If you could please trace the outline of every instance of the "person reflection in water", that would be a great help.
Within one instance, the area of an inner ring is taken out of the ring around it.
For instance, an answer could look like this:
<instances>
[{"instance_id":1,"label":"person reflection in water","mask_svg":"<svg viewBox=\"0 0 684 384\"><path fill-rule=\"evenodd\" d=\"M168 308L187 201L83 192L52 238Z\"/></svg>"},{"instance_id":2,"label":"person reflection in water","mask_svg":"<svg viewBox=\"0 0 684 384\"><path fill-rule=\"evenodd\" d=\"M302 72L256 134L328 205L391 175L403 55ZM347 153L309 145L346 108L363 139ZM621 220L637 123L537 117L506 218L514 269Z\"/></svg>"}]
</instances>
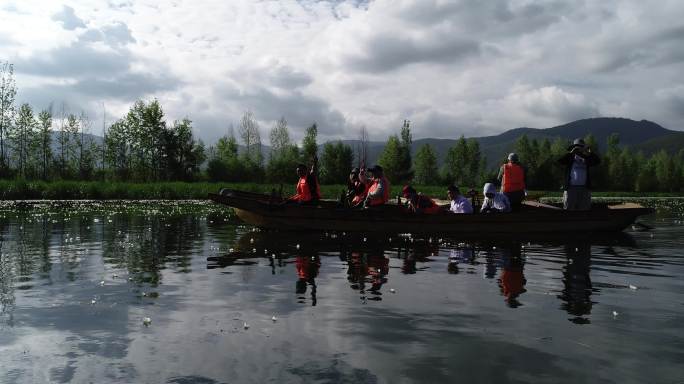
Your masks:
<instances>
[{"instance_id":1,"label":"person reflection in water","mask_svg":"<svg viewBox=\"0 0 684 384\"><path fill-rule=\"evenodd\" d=\"M564 287L558 298L563 301L561 308L574 317L568 320L578 324L586 324L591 323L587 316L591 313L593 302L591 301L592 289L592 284L590 279L591 247L590 243L570 243L565 245L566 264L563 268L563 281Z\"/></svg>"},{"instance_id":2,"label":"person reflection in water","mask_svg":"<svg viewBox=\"0 0 684 384\"><path fill-rule=\"evenodd\" d=\"M303 295L306 293L308 284L311 286L311 294L312 306L315 306L317 302L316 293L316 284L315 279L318 275L321 263L318 254L313 256L297 256L295 261L298 278L296 285L296 294L301 296L300 300L304 299Z\"/></svg>"},{"instance_id":3,"label":"person reflection in water","mask_svg":"<svg viewBox=\"0 0 684 384\"><path fill-rule=\"evenodd\" d=\"M524 263L521 254L521 245L517 243L509 246L503 247L501 254L503 265L499 280L499 284L502 294L505 298L507 305L512 308L516 308L522 305L517 299L522 293L526 292L525 288L526 280L524 276Z\"/></svg>"},{"instance_id":4,"label":"person reflection in water","mask_svg":"<svg viewBox=\"0 0 684 384\"><path fill-rule=\"evenodd\" d=\"M460 243L456 248L450 250L449 260L447 268L449 274L458 274L460 271L459 267L459 263L474 264L475 256L473 247L469 245L464 243Z\"/></svg>"},{"instance_id":5,"label":"person reflection in water","mask_svg":"<svg viewBox=\"0 0 684 384\"><path fill-rule=\"evenodd\" d=\"M383 284L387 282L387 276L389 269L389 260L383 255L377 255L371 254L363 255L359 252L351 252L348 261L348 280L351 284L351 288L355 290L359 290L363 304L368 300L381 301L381 294L380 290ZM366 283L370 283L370 288L366 289ZM366 293L369 293L374 296L367 297Z\"/></svg>"}]
</instances>

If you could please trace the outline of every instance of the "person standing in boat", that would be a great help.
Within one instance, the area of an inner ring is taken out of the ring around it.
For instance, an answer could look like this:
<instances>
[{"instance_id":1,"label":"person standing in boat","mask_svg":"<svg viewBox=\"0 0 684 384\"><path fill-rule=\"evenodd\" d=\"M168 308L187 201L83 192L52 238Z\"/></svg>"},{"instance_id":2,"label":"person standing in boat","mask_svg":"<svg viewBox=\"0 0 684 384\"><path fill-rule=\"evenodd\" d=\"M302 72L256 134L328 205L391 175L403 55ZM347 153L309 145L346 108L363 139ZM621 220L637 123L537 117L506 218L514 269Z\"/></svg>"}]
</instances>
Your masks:
<instances>
[{"instance_id":1,"label":"person standing in boat","mask_svg":"<svg viewBox=\"0 0 684 384\"><path fill-rule=\"evenodd\" d=\"M409 185L403 186L402 193L403 197L408 200L408 208L410 212L416 213L435 214L441 212L441 207L432 199L428 196L421 194L417 193L415 189Z\"/></svg>"},{"instance_id":2,"label":"person standing in boat","mask_svg":"<svg viewBox=\"0 0 684 384\"><path fill-rule=\"evenodd\" d=\"M371 173L372 177L368 193L364 202L364 207L369 207L383 205L389 201L390 191L390 184L384 175L382 167L376 164L375 166L366 170Z\"/></svg>"},{"instance_id":3,"label":"person standing in boat","mask_svg":"<svg viewBox=\"0 0 684 384\"><path fill-rule=\"evenodd\" d=\"M292 202L296 202L300 204L315 204L320 198L320 187L316 176L317 166L317 157L313 157L313 163L310 169L307 169L306 165L300 164L297 166L296 171L299 177L299 180L296 187L296 194L289 198L288 201Z\"/></svg>"},{"instance_id":4,"label":"person standing in boat","mask_svg":"<svg viewBox=\"0 0 684 384\"><path fill-rule=\"evenodd\" d=\"M568 152L558 160L558 163L566 167L563 200L564 209L569 210L589 210L591 207L591 181L589 169L593 166L600 164L600 158L587 147L583 139L579 138L574 140L572 145L568 148Z\"/></svg>"},{"instance_id":5,"label":"person standing in boat","mask_svg":"<svg viewBox=\"0 0 684 384\"><path fill-rule=\"evenodd\" d=\"M346 196L349 206L354 207L358 206L363 203L367 195L369 186L364 173L360 172L359 168L353 168L349 176L347 192Z\"/></svg>"},{"instance_id":6,"label":"person standing in boat","mask_svg":"<svg viewBox=\"0 0 684 384\"><path fill-rule=\"evenodd\" d=\"M485 183L483 192L485 197L482 206L480 210L481 213L504 213L511 212L511 208L510 203L508 199L505 194L496 191L496 186L492 183Z\"/></svg>"},{"instance_id":7,"label":"person standing in boat","mask_svg":"<svg viewBox=\"0 0 684 384\"><path fill-rule=\"evenodd\" d=\"M459 188L453 184L447 187L447 194L450 201L450 206L447 207L450 212L458 214L473 214L473 208L471 202L464 196L460 192Z\"/></svg>"},{"instance_id":8,"label":"person standing in boat","mask_svg":"<svg viewBox=\"0 0 684 384\"><path fill-rule=\"evenodd\" d=\"M500 167L498 178L501 183L501 192L503 192L509 200L513 211L517 211L521 206L523 200L526 194L526 180L527 170L519 162L519 156L515 153L510 153L508 156L508 161Z\"/></svg>"}]
</instances>

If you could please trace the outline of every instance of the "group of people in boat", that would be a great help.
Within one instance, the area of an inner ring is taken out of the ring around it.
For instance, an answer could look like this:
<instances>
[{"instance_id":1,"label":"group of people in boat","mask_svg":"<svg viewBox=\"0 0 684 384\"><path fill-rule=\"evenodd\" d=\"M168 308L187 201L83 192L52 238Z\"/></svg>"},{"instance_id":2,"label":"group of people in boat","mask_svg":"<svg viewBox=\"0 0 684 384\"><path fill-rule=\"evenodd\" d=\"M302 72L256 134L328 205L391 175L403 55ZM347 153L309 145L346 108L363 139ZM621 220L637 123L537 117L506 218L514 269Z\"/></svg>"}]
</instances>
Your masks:
<instances>
[{"instance_id":1,"label":"group of people in boat","mask_svg":"<svg viewBox=\"0 0 684 384\"><path fill-rule=\"evenodd\" d=\"M591 188L589 168L599 164L601 160L585 143L582 138L574 140L562 157L557 162L565 168L565 178L563 200L564 210L589 210L591 205ZM510 153L505 164L500 167L498 178L501 187L498 191L495 183L486 183L483 188L484 198L479 213L504 213L519 210L527 193L527 169L520 163L519 156L515 153ZM380 165L365 169L353 168L349 176L347 191L342 201L351 208L367 208L387 204L390 199L390 184ZM446 211L459 214L473 214L473 203L463 195L457 186L453 184L447 187L447 193L450 203L442 206L428 196L418 192L410 185L403 186L402 193L406 207L410 212L428 214L433 214ZM314 158L311 168L301 163L297 168L298 180L295 196L289 197L288 201L303 204L315 204L321 197L317 176L317 158Z\"/></svg>"}]
</instances>

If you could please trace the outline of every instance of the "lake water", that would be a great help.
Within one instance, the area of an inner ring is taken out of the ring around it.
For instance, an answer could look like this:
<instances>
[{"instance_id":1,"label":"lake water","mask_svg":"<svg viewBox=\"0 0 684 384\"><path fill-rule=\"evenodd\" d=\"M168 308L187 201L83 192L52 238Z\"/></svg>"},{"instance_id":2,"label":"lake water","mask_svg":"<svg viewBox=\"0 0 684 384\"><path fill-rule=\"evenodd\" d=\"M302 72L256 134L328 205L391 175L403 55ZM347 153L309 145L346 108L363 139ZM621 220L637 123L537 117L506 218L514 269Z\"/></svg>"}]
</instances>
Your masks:
<instances>
[{"instance_id":1,"label":"lake water","mask_svg":"<svg viewBox=\"0 0 684 384\"><path fill-rule=\"evenodd\" d=\"M240 223L226 208L200 203L79 203L66 208L47 203L32 207L0 206L0 383L78 382L195 383L519 383L684 383L684 225L681 210L666 210L639 220L651 228L639 227L609 238L499 239L414 238L407 235L378 238L327 233L305 235L259 231Z\"/></svg>"}]
</instances>

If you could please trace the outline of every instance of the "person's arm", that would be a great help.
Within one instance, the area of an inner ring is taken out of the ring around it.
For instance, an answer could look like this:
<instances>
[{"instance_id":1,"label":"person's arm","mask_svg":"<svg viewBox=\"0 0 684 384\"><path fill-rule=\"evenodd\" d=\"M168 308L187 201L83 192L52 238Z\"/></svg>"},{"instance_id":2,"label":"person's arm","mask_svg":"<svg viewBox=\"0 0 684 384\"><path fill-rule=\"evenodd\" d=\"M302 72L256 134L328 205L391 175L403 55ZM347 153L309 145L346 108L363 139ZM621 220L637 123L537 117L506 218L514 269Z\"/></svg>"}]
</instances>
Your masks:
<instances>
[{"instance_id":1,"label":"person's arm","mask_svg":"<svg viewBox=\"0 0 684 384\"><path fill-rule=\"evenodd\" d=\"M588 166L592 166L599 165L600 163L600 158L594 153L590 151L588 151L585 157L587 165Z\"/></svg>"},{"instance_id":2,"label":"person's arm","mask_svg":"<svg viewBox=\"0 0 684 384\"><path fill-rule=\"evenodd\" d=\"M561 157L561 158L557 160L557 163L561 164L566 166L572 163L574 155L574 153L566 153L566 154Z\"/></svg>"},{"instance_id":3,"label":"person's arm","mask_svg":"<svg viewBox=\"0 0 684 384\"><path fill-rule=\"evenodd\" d=\"M501 182L503 177L504 171L504 169L505 165L501 165L499 169L498 176L497 174L497 179Z\"/></svg>"},{"instance_id":4,"label":"person's arm","mask_svg":"<svg viewBox=\"0 0 684 384\"><path fill-rule=\"evenodd\" d=\"M480 211L482 213L487 211L489 207L489 203L488 198L485 197L482 204Z\"/></svg>"}]
</instances>

